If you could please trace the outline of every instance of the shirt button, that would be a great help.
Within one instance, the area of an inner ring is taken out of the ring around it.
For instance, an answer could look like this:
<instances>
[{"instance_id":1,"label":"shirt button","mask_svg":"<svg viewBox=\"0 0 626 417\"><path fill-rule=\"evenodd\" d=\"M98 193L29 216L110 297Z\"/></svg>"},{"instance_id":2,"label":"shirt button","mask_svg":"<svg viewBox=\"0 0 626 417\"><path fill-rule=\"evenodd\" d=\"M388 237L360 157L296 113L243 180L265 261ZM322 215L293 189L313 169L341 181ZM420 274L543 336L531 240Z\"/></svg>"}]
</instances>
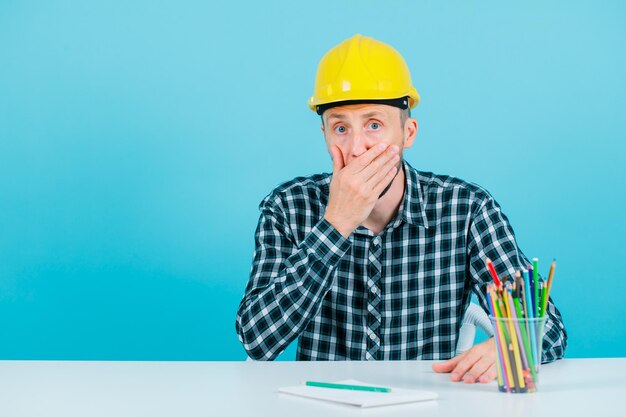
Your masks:
<instances>
[{"instance_id":1,"label":"shirt button","mask_svg":"<svg viewBox=\"0 0 626 417\"><path fill-rule=\"evenodd\" d=\"M375 340L376 337L374 333L370 333L370 339Z\"/></svg>"},{"instance_id":2,"label":"shirt button","mask_svg":"<svg viewBox=\"0 0 626 417\"><path fill-rule=\"evenodd\" d=\"M370 290L373 294L377 294L378 291L377 287L371 287Z\"/></svg>"}]
</instances>

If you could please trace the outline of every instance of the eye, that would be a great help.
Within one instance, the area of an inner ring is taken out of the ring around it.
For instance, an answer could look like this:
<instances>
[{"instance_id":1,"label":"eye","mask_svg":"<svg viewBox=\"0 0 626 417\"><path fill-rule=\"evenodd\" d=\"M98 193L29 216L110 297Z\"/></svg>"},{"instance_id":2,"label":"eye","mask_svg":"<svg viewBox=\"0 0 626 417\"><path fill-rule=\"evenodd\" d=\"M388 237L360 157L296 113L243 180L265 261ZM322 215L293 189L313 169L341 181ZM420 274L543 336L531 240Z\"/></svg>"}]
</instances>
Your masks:
<instances>
[{"instance_id":1,"label":"eye","mask_svg":"<svg viewBox=\"0 0 626 417\"><path fill-rule=\"evenodd\" d=\"M335 132L342 134L346 132L346 127L342 125L341 125L334 127Z\"/></svg>"},{"instance_id":2,"label":"eye","mask_svg":"<svg viewBox=\"0 0 626 417\"><path fill-rule=\"evenodd\" d=\"M371 124L369 125L372 130L379 130L381 128L380 123L376 122L371 122L373 123L369 123Z\"/></svg>"}]
</instances>

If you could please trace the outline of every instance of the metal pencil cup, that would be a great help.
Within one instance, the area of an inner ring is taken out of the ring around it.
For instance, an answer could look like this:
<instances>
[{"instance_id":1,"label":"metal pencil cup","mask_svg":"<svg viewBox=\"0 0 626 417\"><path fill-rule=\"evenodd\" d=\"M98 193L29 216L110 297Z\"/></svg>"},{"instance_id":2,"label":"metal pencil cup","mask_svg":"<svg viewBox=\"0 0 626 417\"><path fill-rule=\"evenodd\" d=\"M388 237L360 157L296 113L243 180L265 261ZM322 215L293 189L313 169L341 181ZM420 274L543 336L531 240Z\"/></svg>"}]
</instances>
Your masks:
<instances>
[{"instance_id":1,"label":"metal pencil cup","mask_svg":"<svg viewBox=\"0 0 626 417\"><path fill-rule=\"evenodd\" d=\"M531 319L505 318L498 318L490 316L494 328L497 356L497 379L498 387L501 392L516 393L529 393L536 392L541 361L542 347L545 325L547 317L543 317Z\"/></svg>"}]
</instances>

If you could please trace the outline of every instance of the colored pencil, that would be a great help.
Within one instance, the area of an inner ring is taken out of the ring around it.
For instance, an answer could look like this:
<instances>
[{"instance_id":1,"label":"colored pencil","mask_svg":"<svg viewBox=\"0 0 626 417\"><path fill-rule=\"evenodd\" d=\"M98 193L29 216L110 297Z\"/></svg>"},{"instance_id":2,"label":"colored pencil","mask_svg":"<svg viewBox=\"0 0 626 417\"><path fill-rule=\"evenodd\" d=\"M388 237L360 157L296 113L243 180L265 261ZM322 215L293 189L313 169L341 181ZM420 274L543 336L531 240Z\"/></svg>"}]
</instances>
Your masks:
<instances>
[{"instance_id":1,"label":"colored pencil","mask_svg":"<svg viewBox=\"0 0 626 417\"><path fill-rule=\"evenodd\" d=\"M546 286L546 293L543 302L542 315L544 315L547 310L547 306L548 304L550 291L555 270L556 266L556 260L553 260L553 261L550 268L548 279Z\"/></svg>"},{"instance_id":2,"label":"colored pencil","mask_svg":"<svg viewBox=\"0 0 626 417\"><path fill-rule=\"evenodd\" d=\"M303 384L307 386L336 389L353 390L375 392L388 393L392 391L392 388L369 386L357 385L343 384L323 382L309 381L304 381Z\"/></svg>"},{"instance_id":3,"label":"colored pencil","mask_svg":"<svg viewBox=\"0 0 626 417\"><path fill-rule=\"evenodd\" d=\"M506 296L504 296L504 302L507 306L509 312L509 316L506 321L508 322L509 333L510 337L510 350L512 351L513 361L513 371L517 378L518 387L520 390L525 388L522 372L521 356L519 351L519 347L517 343L516 331L514 325L515 317L515 313L513 313L513 308L512 303L509 303L510 295L506 290Z\"/></svg>"},{"instance_id":4,"label":"colored pencil","mask_svg":"<svg viewBox=\"0 0 626 417\"><path fill-rule=\"evenodd\" d=\"M548 307L548 297L547 299L548 293L548 286L545 282L541 281L541 306L539 312L539 317L544 317L546 314L546 307Z\"/></svg>"},{"instance_id":5,"label":"colored pencil","mask_svg":"<svg viewBox=\"0 0 626 417\"><path fill-rule=\"evenodd\" d=\"M518 323L519 328L522 339L522 344L524 347L523 351L524 353L524 357L526 360L526 367L530 370L533 375L533 378L536 379L536 375L533 362L532 357L530 353L531 349L527 329L527 327ZM519 301L519 298L514 298L515 306L519 317L523 317L522 312Z\"/></svg>"},{"instance_id":6,"label":"colored pencil","mask_svg":"<svg viewBox=\"0 0 626 417\"><path fill-rule=\"evenodd\" d=\"M516 301L518 304L518 299L513 297L509 294L509 303L512 307L512 309L515 313L515 321L514 319L515 332L517 336L519 349L523 364L524 369L529 368L529 363L526 357L526 346L522 336L523 334L521 330L523 327L522 325L520 329L519 321L523 317L519 314L519 310L516 305Z\"/></svg>"},{"instance_id":7,"label":"colored pencil","mask_svg":"<svg viewBox=\"0 0 626 417\"><path fill-rule=\"evenodd\" d=\"M534 310L532 296L531 278L532 274L532 270L530 267L528 270L528 275L524 274L524 289L526 304L526 311L527 315L526 318L530 319L534 318ZM535 332L532 326L529 325L527 328L529 335L531 347L535 345ZM537 363L537 357L536 359L535 349L531 349L531 354L533 359L533 363Z\"/></svg>"},{"instance_id":8,"label":"colored pencil","mask_svg":"<svg viewBox=\"0 0 626 417\"><path fill-rule=\"evenodd\" d=\"M493 299L493 291L488 287L488 293L487 299L488 303L491 313L492 317L497 317L495 311ZM496 319L495 324L496 328L494 331L496 338L496 347L498 350L499 355L501 358L503 353L501 348L499 332L499 324ZM502 365L502 361L497 361L498 363L497 381L499 386L502 387L503 385L504 370Z\"/></svg>"},{"instance_id":9,"label":"colored pencil","mask_svg":"<svg viewBox=\"0 0 626 417\"><path fill-rule=\"evenodd\" d=\"M534 311L534 317L539 317L539 293L538 270L538 258L533 258L533 278L532 276L533 281L534 299L533 298L534 305L533 303Z\"/></svg>"},{"instance_id":10,"label":"colored pencil","mask_svg":"<svg viewBox=\"0 0 626 417\"><path fill-rule=\"evenodd\" d=\"M487 267L495 283L497 288L500 289L502 285L500 279L499 279L492 262L488 257L486 261Z\"/></svg>"},{"instance_id":11,"label":"colored pencil","mask_svg":"<svg viewBox=\"0 0 626 417\"><path fill-rule=\"evenodd\" d=\"M529 290L529 303L528 308L530 315L527 317L532 318L536 317L535 310L535 297L534 288L533 271L532 266L530 266L527 271L528 280L528 284L527 286Z\"/></svg>"},{"instance_id":12,"label":"colored pencil","mask_svg":"<svg viewBox=\"0 0 626 417\"><path fill-rule=\"evenodd\" d=\"M498 333L498 339L500 346L501 357L503 360L504 364L503 368L504 372L503 379L504 379L507 391L511 390L513 378L512 372L509 361L508 351L504 327L500 321L496 319L496 325ZM492 291L491 294L493 298L493 302L495 315L496 318L502 318L501 310L498 305L498 301L495 297L495 291Z\"/></svg>"}]
</instances>

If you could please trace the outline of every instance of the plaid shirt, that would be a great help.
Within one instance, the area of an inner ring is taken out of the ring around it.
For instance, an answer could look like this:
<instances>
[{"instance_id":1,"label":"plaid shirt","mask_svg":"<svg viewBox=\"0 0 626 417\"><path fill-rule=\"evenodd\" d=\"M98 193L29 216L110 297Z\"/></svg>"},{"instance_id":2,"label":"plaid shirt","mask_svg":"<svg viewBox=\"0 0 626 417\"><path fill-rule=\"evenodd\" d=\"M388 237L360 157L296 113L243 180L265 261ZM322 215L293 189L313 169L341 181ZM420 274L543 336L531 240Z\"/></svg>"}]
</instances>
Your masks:
<instances>
[{"instance_id":1,"label":"plaid shirt","mask_svg":"<svg viewBox=\"0 0 626 417\"><path fill-rule=\"evenodd\" d=\"M404 199L395 218L377 235L361 225L346 239L323 217L328 201L331 173L297 178L280 186L267 196L259 206L261 213L255 236L256 244L250 278L237 314L236 327L239 338L250 357L260 360L274 360L294 339L299 338L297 360L370 360L447 359L454 356L460 326L473 290L483 308L487 311L486 286L492 281L485 264L485 258L491 258L498 273L513 276L516 269L526 268L531 264L517 246L512 228L496 201L483 188L452 177L417 171L404 160L403 165L406 179ZM550 299L543 349L543 362L552 361L562 357L566 346L567 336L560 314Z\"/></svg>"}]
</instances>

